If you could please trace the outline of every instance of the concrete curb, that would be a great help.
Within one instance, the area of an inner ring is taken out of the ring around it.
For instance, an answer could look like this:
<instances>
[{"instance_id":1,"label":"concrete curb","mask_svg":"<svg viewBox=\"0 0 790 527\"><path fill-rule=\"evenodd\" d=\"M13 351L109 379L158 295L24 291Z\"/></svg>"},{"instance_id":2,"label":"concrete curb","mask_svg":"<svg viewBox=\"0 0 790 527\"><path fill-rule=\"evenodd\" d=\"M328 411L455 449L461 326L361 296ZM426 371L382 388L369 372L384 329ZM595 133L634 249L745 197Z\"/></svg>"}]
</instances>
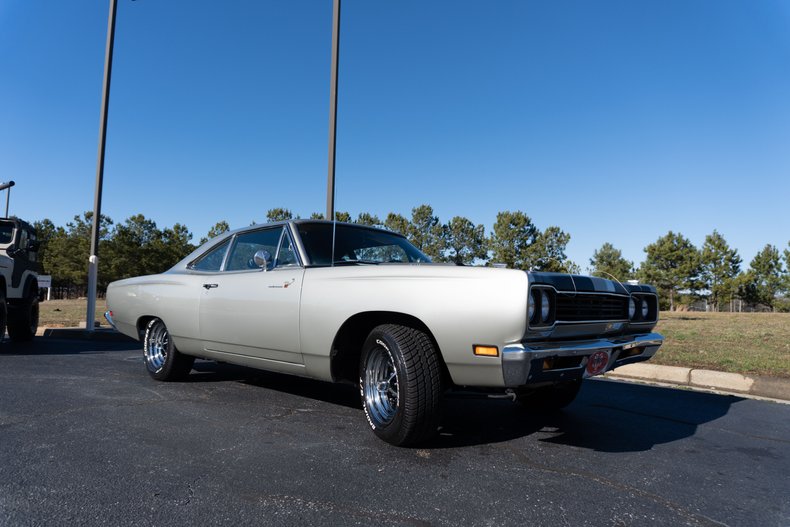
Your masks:
<instances>
[{"instance_id":1,"label":"concrete curb","mask_svg":"<svg viewBox=\"0 0 790 527\"><path fill-rule=\"evenodd\" d=\"M751 375L752 376L708 370L650 364L633 364L620 367L604 376L608 378L625 380L634 379L730 392L784 400L790 400L790 379Z\"/></svg>"},{"instance_id":2,"label":"concrete curb","mask_svg":"<svg viewBox=\"0 0 790 527\"><path fill-rule=\"evenodd\" d=\"M131 343L135 341L129 337L113 329L107 328L96 328L92 333L84 328L39 328L36 335L41 337L48 338L74 340L84 340L108 342L127 342Z\"/></svg>"}]
</instances>

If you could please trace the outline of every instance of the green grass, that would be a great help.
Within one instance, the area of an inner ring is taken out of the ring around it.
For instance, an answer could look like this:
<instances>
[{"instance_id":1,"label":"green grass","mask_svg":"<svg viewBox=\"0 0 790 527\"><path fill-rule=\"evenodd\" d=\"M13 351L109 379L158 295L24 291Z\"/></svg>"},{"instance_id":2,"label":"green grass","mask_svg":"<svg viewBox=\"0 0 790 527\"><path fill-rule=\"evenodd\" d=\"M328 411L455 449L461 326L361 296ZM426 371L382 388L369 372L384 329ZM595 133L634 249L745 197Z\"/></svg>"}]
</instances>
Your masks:
<instances>
[{"instance_id":1,"label":"green grass","mask_svg":"<svg viewBox=\"0 0 790 527\"><path fill-rule=\"evenodd\" d=\"M657 364L691 367L746 374L759 374L790 378L790 313L732 313L662 312L656 331L665 336L666 341L651 362ZM87 300L56 300L40 303L40 326L53 327L74 327L85 320ZM106 309L104 299L97 300L96 319L104 326L108 325L102 315Z\"/></svg>"},{"instance_id":2,"label":"green grass","mask_svg":"<svg viewBox=\"0 0 790 527\"><path fill-rule=\"evenodd\" d=\"M651 363L699 368L745 374L759 374L790 378L790 313L734 313L662 312L656 331L664 335L666 341Z\"/></svg>"}]
</instances>

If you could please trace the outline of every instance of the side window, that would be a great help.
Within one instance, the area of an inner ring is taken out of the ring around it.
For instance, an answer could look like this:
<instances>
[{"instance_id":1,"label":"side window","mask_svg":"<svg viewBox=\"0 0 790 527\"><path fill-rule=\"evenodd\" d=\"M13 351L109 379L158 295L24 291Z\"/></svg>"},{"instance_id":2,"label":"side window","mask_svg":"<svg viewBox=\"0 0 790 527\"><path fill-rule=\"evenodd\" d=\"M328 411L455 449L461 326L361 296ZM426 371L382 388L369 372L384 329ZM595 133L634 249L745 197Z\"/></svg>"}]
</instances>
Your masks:
<instances>
[{"instance_id":1,"label":"side window","mask_svg":"<svg viewBox=\"0 0 790 527\"><path fill-rule=\"evenodd\" d=\"M237 235L236 240L230 254L227 266L225 270L228 271L254 269L259 269L254 260L254 255L257 251L262 250L267 251L272 259L275 257L280 239L283 229L282 227L259 230ZM271 269L273 262L268 265Z\"/></svg>"},{"instance_id":2,"label":"side window","mask_svg":"<svg viewBox=\"0 0 790 527\"><path fill-rule=\"evenodd\" d=\"M216 272L220 270L226 252L229 245L230 240L228 239L205 254L188 267L191 269L202 271Z\"/></svg>"},{"instance_id":3,"label":"side window","mask_svg":"<svg viewBox=\"0 0 790 527\"><path fill-rule=\"evenodd\" d=\"M276 264L278 267L298 265L298 260L290 237L286 231L282 238Z\"/></svg>"},{"instance_id":4,"label":"side window","mask_svg":"<svg viewBox=\"0 0 790 527\"><path fill-rule=\"evenodd\" d=\"M29 249L32 241L34 245L37 241L37 238L34 232L26 232L25 233L27 237L26 246ZM36 262L38 259L38 249L35 250L27 250L27 257L30 262Z\"/></svg>"},{"instance_id":5,"label":"side window","mask_svg":"<svg viewBox=\"0 0 790 527\"><path fill-rule=\"evenodd\" d=\"M28 245L28 235L27 231L23 230L20 231L19 244L19 248L22 249L27 249Z\"/></svg>"},{"instance_id":6,"label":"side window","mask_svg":"<svg viewBox=\"0 0 790 527\"><path fill-rule=\"evenodd\" d=\"M13 238L14 231L14 227L13 223L8 223L2 222L0 225L0 244L8 244L12 242Z\"/></svg>"}]
</instances>

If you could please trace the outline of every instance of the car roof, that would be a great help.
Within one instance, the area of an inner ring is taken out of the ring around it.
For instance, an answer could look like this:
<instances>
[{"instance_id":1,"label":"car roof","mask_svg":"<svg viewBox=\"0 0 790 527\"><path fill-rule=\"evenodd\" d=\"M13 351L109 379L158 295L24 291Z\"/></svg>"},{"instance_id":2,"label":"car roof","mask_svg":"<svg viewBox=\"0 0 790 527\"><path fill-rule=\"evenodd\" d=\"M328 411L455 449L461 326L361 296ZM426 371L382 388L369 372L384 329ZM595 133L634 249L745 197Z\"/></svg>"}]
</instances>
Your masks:
<instances>
[{"instance_id":1,"label":"car roof","mask_svg":"<svg viewBox=\"0 0 790 527\"><path fill-rule=\"evenodd\" d=\"M383 228L355 223L326 220L321 219L297 218L295 219L283 220L272 222L251 225L239 228L223 233L222 237L230 236L237 233L261 228L278 226L290 224L298 225L305 224L334 224L358 228L372 230L379 232L384 232L404 238L407 237L401 233Z\"/></svg>"}]
</instances>

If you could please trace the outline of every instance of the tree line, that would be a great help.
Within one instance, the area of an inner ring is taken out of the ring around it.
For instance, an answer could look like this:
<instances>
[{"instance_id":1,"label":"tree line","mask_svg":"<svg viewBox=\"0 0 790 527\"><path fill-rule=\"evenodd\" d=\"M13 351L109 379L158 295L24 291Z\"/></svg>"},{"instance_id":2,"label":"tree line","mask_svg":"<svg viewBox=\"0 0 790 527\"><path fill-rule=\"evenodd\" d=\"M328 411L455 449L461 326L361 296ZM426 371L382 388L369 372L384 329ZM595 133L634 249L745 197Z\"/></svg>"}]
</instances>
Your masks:
<instances>
[{"instance_id":1,"label":"tree line","mask_svg":"<svg viewBox=\"0 0 790 527\"><path fill-rule=\"evenodd\" d=\"M669 232L645 248L646 259L638 268L631 262L622 257L621 252L608 243L595 251L590 261L592 273L604 276L614 276L621 280L632 278L657 286L663 309L675 310L678 304L686 305L700 298L707 299L712 310L732 310L733 301L743 302L752 307L761 306L776 311L790 312L790 242L782 255L775 246L768 244L752 259L747 269L742 268L742 259L735 248L730 247L722 235L715 230L707 235L701 248L697 247L680 233Z\"/></svg>"},{"instance_id":2,"label":"tree line","mask_svg":"<svg viewBox=\"0 0 790 527\"><path fill-rule=\"evenodd\" d=\"M742 259L717 231L709 235L699 250L683 235L671 231L645 248L646 260L638 267L623 257L622 252L609 242L605 243L590 257L588 270L592 275L624 281L634 279L654 285L658 288L663 308L674 309L704 296L715 311L723 309L737 299L751 305L762 305L775 310L790 311L790 244L782 255L775 246L768 245L754 257L748 269L741 269ZM336 219L391 230L404 234L410 242L435 261L466 265L499 265L510 268L542 271L580 273L581 267L567 258L565 251L571 236L555 225L540 230L523 211L504 211L497 214L492 230L487 233L485 227L459 215L443 223L429 205L423 204L412 209L410 218L393 212L382 218L364 211L354 218L347 212L336 212ZM100 240L99 290L104 291L109 282L128 277L163 272L195 249L192 233L182 223L160 229L153 220L137 213L119 224L104 215L101 219ZM87 212L63 226L56 226L48 219L34 222L41 245L39 259L46 274L52 275L53 286L65 295L82 295L87 287L87 261L89 253L92 213ZM267 213L267 222L286 220L295 217L288 208L272 208ZM219 221L198 241L202 243L230 229L226 221ZM323 214L313 213L310 219L323 219Z\"/></svg>"}]
</instances>

